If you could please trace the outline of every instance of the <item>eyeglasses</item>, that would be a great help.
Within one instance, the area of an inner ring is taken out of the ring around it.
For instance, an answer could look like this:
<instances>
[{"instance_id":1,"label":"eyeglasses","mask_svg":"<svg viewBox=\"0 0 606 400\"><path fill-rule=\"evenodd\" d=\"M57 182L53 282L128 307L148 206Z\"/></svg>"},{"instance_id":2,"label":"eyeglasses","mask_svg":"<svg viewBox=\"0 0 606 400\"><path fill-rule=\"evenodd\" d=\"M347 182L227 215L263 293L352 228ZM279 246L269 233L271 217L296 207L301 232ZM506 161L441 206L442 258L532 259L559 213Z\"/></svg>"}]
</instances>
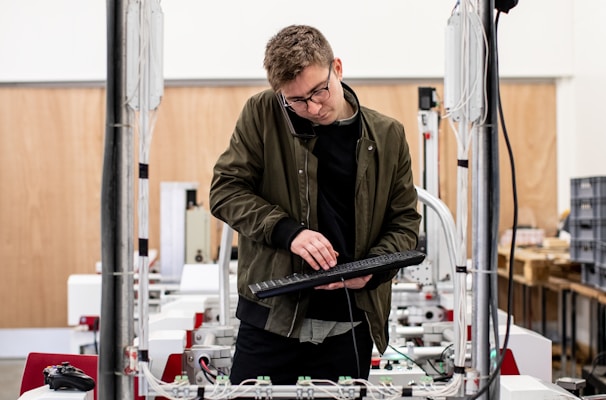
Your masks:
<instances>
[{"instance_id":1,"label":"eyeglasses","mask_svg":"<svg viewBox=\"0 0 606 400\"><path fill-rule=\"evenodd\" d=\"M316 104L320 104L328 100L330 96L329 86L332 69L332 60L329 66L329 71L325 87L313 91L309 97L293 100L289 102L282 93L282 98L285 106L290 108L296 112L303 112L307 111L308 107L308 102L311 101Z\"/></svg>"}]
</instances>

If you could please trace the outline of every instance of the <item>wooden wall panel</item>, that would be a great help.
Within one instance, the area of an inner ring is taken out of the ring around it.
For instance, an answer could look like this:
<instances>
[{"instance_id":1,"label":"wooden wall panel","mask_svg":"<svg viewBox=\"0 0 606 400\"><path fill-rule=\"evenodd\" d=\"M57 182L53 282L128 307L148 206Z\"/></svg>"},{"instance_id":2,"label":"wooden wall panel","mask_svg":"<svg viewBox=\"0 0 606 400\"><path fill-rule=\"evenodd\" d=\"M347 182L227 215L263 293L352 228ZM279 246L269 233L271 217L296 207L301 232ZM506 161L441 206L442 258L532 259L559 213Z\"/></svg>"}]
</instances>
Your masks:
<instances>
[{"instance_id":1,"label":"wooden wall panel","mask_svg":"<svg viewBox=\"0 0 606 400\"><path fill-rule=\"evenodd\" d=\"M544 228L547 235L555 235L559 218L557 207L557 152L555 111L556 107L556 94L555 85L548 83L537 83L530 85L503 85L501 92L507 128L515 160L516 178L519 206L519 225L530 225ZM512 198L510 165L505 153L505 144L501 135L500 146L501 186L501 231L512 226L513 209L511 205Z\"/></svg>"},{"instance_id":2,"label":"wooden wall panel","mask_svg":"<svg viewBox=\"0 0 606 400\"><path fill-rule=\"evenodd\" d=\"M0 252L2 256L4 276L0 283L0 301L7 306L0 308L0 328L58 327L67 325L67 279L70 274L94 272L94 263L100 259L100 214L99 209L105 117L105 91L101 88L7 88L0 88L0 223ZM198 200L206 207L213 163L227 144L236 119L245 100L265 86L244 86L240 87L167 87L159 110L150 156L150 247L160 249L160 181L199 181ZM553 232L556 224L555 87L552 83L511 82L502 87L505 114L516 158L521 207L527 210L536 224ZM417 182L419 178L419 135L417 131L417 87L428 83L405 82L397 84L353 84L363 104L393 116L404 123L411 149ZM454 211L456 196L456 141L444 121L441 126L440 177L442 198ZM502 186L501 229L510 226L511 212L509 181L503 149L501 149ZM214 249L218 244L220 224L215 221L213 232ZM434 84L440 94L442 85Z\"/></svg>"},{"instance_id":3,"label":"wooden wall panel","mask_svg":"<svg viewBox=\"0 0 606 400\"><path fill-rule=\"evenodd\" d=\"M0 327L42 327L67 326L67 279L69 274L94 270L94 264L100 253L100 214L99 210L105 99L103 89L58 89L4 88L0 91L0 181L2 188L0 196L0 248L3 276L0 280Z\"/></svg>"}]
</instances>

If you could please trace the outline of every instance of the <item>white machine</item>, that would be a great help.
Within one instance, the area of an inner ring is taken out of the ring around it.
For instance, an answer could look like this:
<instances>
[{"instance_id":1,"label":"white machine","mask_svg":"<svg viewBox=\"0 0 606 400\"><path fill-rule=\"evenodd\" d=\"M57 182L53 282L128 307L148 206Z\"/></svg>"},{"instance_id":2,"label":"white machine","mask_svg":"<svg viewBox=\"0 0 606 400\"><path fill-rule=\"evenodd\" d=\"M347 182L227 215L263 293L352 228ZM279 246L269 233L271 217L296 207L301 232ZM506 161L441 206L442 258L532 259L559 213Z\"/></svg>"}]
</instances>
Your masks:
<instances>
[{"instance_id":1,"label":"white machine","mask_svg":"<svg viewBox=\"0 0 606 400\"><path fill-rule=\"evenodd\" d=\"M500 381L500 400L555 400L578 399L580 398L574 395L557 385L549 381L545 381L529 375L511 375L507 376L501 376Z\"/></svg>"},{"instance_id":2,"label":"white machine","mask_svg":"<svg viewBox=\"0 0 606 400\"><path fill-rule=\"evenodd\" d=\"M57 390L50 389L48 385L47 385L34 389L33 389L23 393L17 400L93 400L94 398L93 391L84 392L75 390Z\"/></svg>"},{"instance_id":3,"label":"white machine","mask_svg":"<svg viewBox=\"0 0 606 400\"><path fill-rule=\"evenodd\" d=\"M210 234L210 213L198 204L196 198L197 183L191 182L161 182L161 214L160 225L161 235L160 258L160 268L162 277L165 282L179 282L184 264L203 263L211 263Z\"/></svg>"}]
</instances>

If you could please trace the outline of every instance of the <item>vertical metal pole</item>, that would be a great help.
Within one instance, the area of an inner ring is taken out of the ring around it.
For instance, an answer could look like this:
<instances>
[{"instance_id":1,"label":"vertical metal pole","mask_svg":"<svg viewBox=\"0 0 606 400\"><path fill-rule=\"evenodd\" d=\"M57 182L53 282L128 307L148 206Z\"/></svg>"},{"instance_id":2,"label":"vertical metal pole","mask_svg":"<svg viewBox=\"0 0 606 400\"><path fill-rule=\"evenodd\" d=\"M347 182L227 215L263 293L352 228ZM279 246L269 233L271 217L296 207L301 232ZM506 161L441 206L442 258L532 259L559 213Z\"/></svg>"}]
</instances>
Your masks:
<instances>
[{"instance_id":1,"label":"vertical metal pole","mask_svg":"<svg viewBox=\"0 0 606 400\"><path fill-rule=\"evenodd\" d=\"M231 254L233 237L233 229L228 224L224 223L222 231L221 244L219 251L219 258L218 262L220 286L220 323L225 326L230 325L230 293L229 270L229 266L231 258Z\"/></svg>"},{"instance_id":2,"label":"vertical metal pole","mask_svg":"<svg viewBox=\"0 0 606 400\"><path fill-rule=\"evenodd\" d=\"M489 331L489 315L488 308L490 299L488 281L488 251L489 247L487 235L487 205L488 199L484 190L483 180L487 172L483 161L486 152L482 144L483 135L479 133L474 137L473 142L472 203L472 217L474 221L472 225L472 263L474 271L473 278L472 323L473 330L472 335L472 366L483 377L487 377L490 372L489 365L490 354ZM486 393L478 399L487 399ZM482 381L483 386L487 381Z\"/></svg>"},{"instance_id":3,"label":"vertical metal pole","mask_svg":"<svg viewBox=\"0 0 606 400\"><path fill-rule=\"evenodd\" d=\"M541 335L545 336L546 338L547 334L547 288L544 287L546 286L541 285L539 289L541 294Z\"/></svg>"},{"instance_id":4,"label":"vertical metal pole","mask_svg":"<svg viewBox=\"0 0 606 400\"><path fill-rule=\"evenodd\" d=\"M99 370L97 383L99 400L130 400L133 396L133 379L123 373L125 362L125 348L132 343L134 336L133 318L134 306L133 283L133 239L134 215L132 206L133 190L133 174L132 167L133 141L130 129L129 116L125 106L125 21L126 9L125 2L118 0L108 0L107 5L107 71L106 94L106 121L101 200L102 293L100 327Z\"/></svg>"},{"instance_id":5,"label":"vertical metal pole","mask_svg":"<svg viewBox=\"0 0 606 400\"><path fill-rule=\"evenodd\" d=\"M486 120L474 136L473 152L472 195L473 214L472 245L474 276L474 297L472 311L473 327L472 359L476 369L482 377L488 377L491 372L491 347L489 336L491 315L490 308L494 303L490 292L497 293L496 281L490 273L496 274L496 249L497 239L494 226L498 226L498 212L499 196L497 130L495 83L493 79L494 71L493 20L494 0L484 0L479 3L479 13L487 39L488 65L485 80L485 99ZM493 381L491 389L478 398L483 399L497 399L499 394L499 378ZM496 336L494 346L498 353L500 339ZM484 379L483 384L488 383Z\"/></svg>"},{"instance_id":6,"label":"vertical metal pole","mask_svg":"<svg viewBox=\"0 0 606 400\"><path fill-rule=\"evenodd\" d=\"M561 326L562 331L561 334L561 366L562 376L566 376L568 371L567 370L567 322L568 314L567 310L568 296L568 289L561 289L561 313L560 318L562 319Z\"/></svg>"},{"instance_id":7,"label":"vertical metal pole","mask_svg":"<svg viewBox=\"0 0 606 400\"><path fill-rule=\"evenodd\" d=\"M147 158L146 160L148 140L151 134L149 121L150 99L149 95L151 70L150 65L150 39L151 11L150 2L142 1L135 5L139 8L139 31L137 37L140 56L138 63L138 71L139 83L138 90L139 112L139 163L148 164ZM138 395L142 396L147 394L149 383L145 377L143 364L149 363L149 270L149 264L147 254L139 259L138 278L138 331L139 351ZM138 232L140 238L148 240L148 178L142 179L140 172L139 187L139 212L138 217L139 221Z\"/></svg>"},{"instance_id":8,"label":"vertical metal pole","mask_svg":"<svg viewBox=\"0 0 606 400\"><path fill-rule=\"evenodd\" d=\"M570 345L571 351L571 377L577 377L576 358L576 352L577 330L576 320L577 310L577 291L571 290L571 337Z\"/></svg>"}]
</instances>

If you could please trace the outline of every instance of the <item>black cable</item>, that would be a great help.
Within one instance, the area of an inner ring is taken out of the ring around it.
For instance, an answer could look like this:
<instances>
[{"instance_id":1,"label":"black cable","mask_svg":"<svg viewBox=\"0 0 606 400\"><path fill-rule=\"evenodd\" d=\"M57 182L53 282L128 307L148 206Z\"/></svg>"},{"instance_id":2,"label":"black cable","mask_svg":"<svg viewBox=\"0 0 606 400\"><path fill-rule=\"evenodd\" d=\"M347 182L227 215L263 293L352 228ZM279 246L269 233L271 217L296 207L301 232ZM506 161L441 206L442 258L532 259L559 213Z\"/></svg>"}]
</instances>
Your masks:
<instances>
[{"instance_id":1,"label":"black cable","mask_svg":"<svg viewBox=\"0 0 606 400\"><path fill-rule=\"evenodd\" d=\"M217 375L213 373L212 372L209 367L210 363L210 361L208 366L205 361L201 358L200 357L199 364L204 375L207 380L212 384L214 384L216 380Z\"/></svg>"},{"instance_id":2,"label":"black cable","mask_svg":"<svg viewBox=\"0 0 606 400\"><path fill-rule=\"evenodd\" d=\"M437 374L441 377L447 376L449 375L444 372L439 371L436 366L435 366L431 360L427 360L427 362Z\"/></svg>"},{"instance_id":3,"label":"black cable","mask_svg":"<svg viewBox=\"0 0 606 400\"><path fill-rule=\"evenodd\" d=\"M202 370L202 372L204 376L209 383L214 384L217 382L215 381L217 380L213 379L212 374L204 370Z\"/></svg>"},{"instance_id":4,"label":"black cable","mask_svg":"<svg viewBox=\"0 0 606 400\"><path fill-rule=\"evenodd\" d=\"M454 376L451 374L449 375L442 375L435 377L432 378L434 382L446 382L450 381L450 379Z\"/></svg>"},{"instance_id":5,"label":"black cable","mask_svg":"<svg viewBox=\"0 0 606 400\"><path fill-rule=\"evenodd\" d=\"M495 118L491 118L491 122L495 127L495 134L491 136L492 141L491 144L491 180L490 185L492 189L492 197L490 203L492 206L490 209L491 233L490 237L495 239L491 242L490 261L491 271L495 273L490 275L488 280L489 288L489 293L492 293L491 300L489 303L489 311L492 322L495 347L499 348L499 329L498 310L499 306L498 301L498 277L497 273L498 263L498 247L497 240L499 233L500 219L500 200L501 196L500 187L500 170L498 136L498 126L499 122ZM492 88L493 96L495 99L493 111L499 115L506 140L508 135L504 123L500 93L496 30L497 23L495 20L491 25L494 45L491 52L491 58L493 63ZM500 376L500 366L499 369L495 369L494 376ZM513 165L513 157L511 156L509 165ZM498 22L499 15L495 18ZM492 362L492 357L488 359ZM489 371L491 366L489 362Z\"/></svg>"},{"instance_id":6,"label":"black cable","mask_svg":"<svg viewBox=\"0 0 606 400\"><path fill-rule=\"evenodd\" d=\"M605 358L606 360L606 352L601 352L596 355L592 361L592 368L590 372L589 371L589 375L594 375L595 369L600 359Z\"/></svg>"},{"instance_id":7,"label":"black cable","mask_svg":"<svg viewBox=\"0 0 606 400\"><path fill-rule=\"evenodd\" d=\"M98 345L97 334L99 327L99 322L100 318L98 317L97 316L94 320L93 325L93 341L95 354L98 355L99 353Z\"/></svg>"},{"instance_id":8,"label":"black cable","mask_svg":"<svg viewBox=\"0 0 606 400\"><path fill-rule=\"evenodd\" d=\"M515 251L515 244L517 231L518 213L518 202L516 178L514 158L504 118L500 93L500 88L497 80L496 90L497 94L499 115L510 163L512 184L513 208L513 223L511 241L509 265L508 288L507 319L505 336L503 342L502 350L495 368L490 374L487 384L480 388L480 390L469 398L469 400L476 399L487 391L490 387L495 378L499 375L509 343L511 319L513 300L513 267ZM498 57L496 32L498 31L498 24L501 11L496 13L493 36L494 52L493 51L495 76L498 76Z\"/></svg>"},{"instance_id":9,"label":"black cable","mask_svg":"<svg viewBox=\"0 0 606 400\"><path fill-rule=\"evenodd\" d=\"M503 135L506 145L510 162L512 186L513 216L513 221L509 260L508 295L506 333L504 338L503 351L504 351L508 348L509 334L510 330L513 304L513 279L515 248L517 234L518 216L518 198L515 167L514 156L505 122L501 98L499 89L498 96L498 104L500 119L503 130ZM497 12L495 27L498 27L498 21L500 12ZM504 358L504 354L501 359L501 364Z\"/></svg>"},{"instance_id":10,"label":"black cable","mask_svg":"<svg viewBox=\"0 0 606 400\"><path fill-rule=\"evenodd\" d=\"M430 376L429 375L421 365L407 355L403 353L397 349L392 345L388 345L389 347L397 353L413 363L418 367L428 376ZM438 372L437 369L436 372Z\"/></svg>"},{"instance_id":11,"label":"black cable","mask_svg":"<svg viewBox=\"0 0 606 400\"><path fill-rule=\"evenodd\" d=\"M449 348L454 347L454 344L451 343L451 344L445 347L440 356L440 359L444 359L444 357L446 352Z\"/></svg>"},{"instance_id":12,"label":"black cable","mask_svg":"<svg viewBox=\"0 0 606 400\"><path fill-rule=\"evenodd\" d=\"M352 337L354 350L356 361L357 374L358 378L361 378L360 363L359 354L357 345L357 341L355 333L355 328L353 318L353 314L351 301L350 296L343 277L340 278L343 283L344 289L346 296L348 304L348 309L350 318Z\"/></svg>"}]
</instances>

